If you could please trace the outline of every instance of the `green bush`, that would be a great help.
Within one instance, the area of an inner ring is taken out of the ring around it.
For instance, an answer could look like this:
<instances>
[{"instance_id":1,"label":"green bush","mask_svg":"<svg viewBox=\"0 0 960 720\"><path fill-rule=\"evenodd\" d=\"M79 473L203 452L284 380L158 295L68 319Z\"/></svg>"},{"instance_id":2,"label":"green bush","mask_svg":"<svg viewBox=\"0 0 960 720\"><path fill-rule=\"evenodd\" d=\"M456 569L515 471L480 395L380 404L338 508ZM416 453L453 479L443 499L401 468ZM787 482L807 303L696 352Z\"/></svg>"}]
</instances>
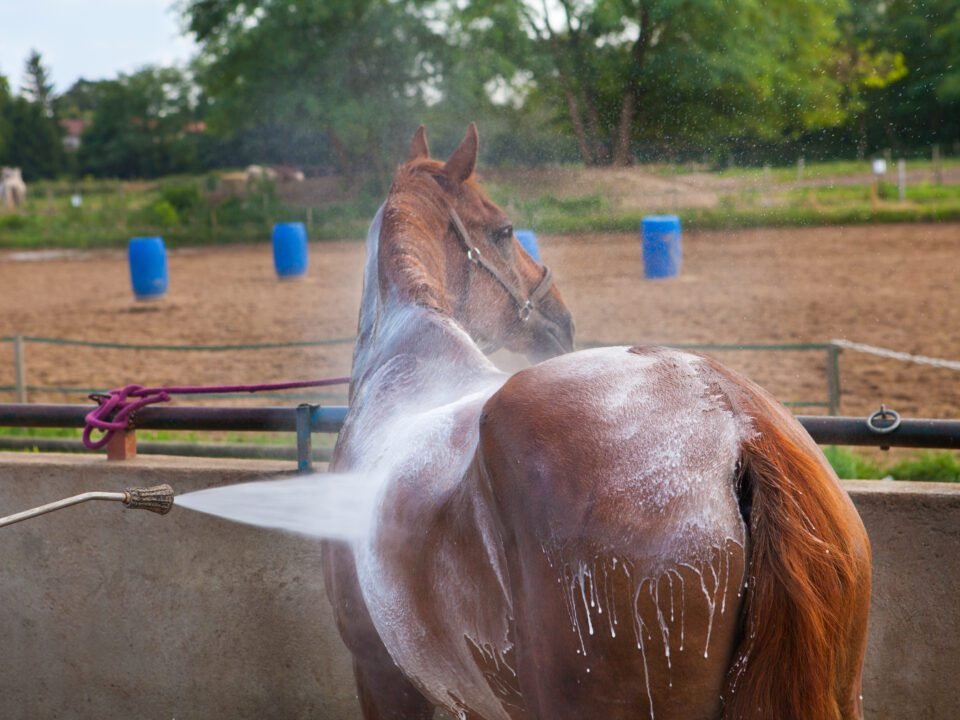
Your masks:
<instances>
[{"instance_id":1,"label":"green bush","mask_svg":"<svg viewBox=\"0 0 960 720\"><path fill-rule=\"evenodd\" d=\"M840 479L878 479L886 476L880 467L862 456L842 447L830 446L823 449L825 455Z\"/></svg>"},{"instance_id":2,"label":"green bush","mask_svg":"<svg viewBox=\"0 0 960 720\"><path fill-rule=\"evenodd\" d=\"M201 194L195 184L177 184L167 186L161 189L160 194L162 199L171 205L176 211L181 219L187 219L201 202Z\"/></svg>"},{"instance_id":3,"label":"green bush","mask_svg":"<svg viewBox=\"0 0 960 720\"><path fill-rule=\"evenodd\" d=\"M824 453L840 479L874 479L887 478L907 481L960 482L960 460L956 454L948 451L932 452L928 451L887 466L882 466L857 453L842 447L831 446L824 448Z\"/></svg>"},{"instance_id":4,"label":"green bush","mask_svg":"<svg viewBox=\"0 0 960 720\"><path fill-rule=\"evenodd\" d=\"M17 214L13 214L9 215L0 215L0 229L15 231L25 229L29 223L27 217Z\"/></svg>"},{"instance_id":5,"label":"green bush","mask_svg":"<svg viewBox=\"0 0 960 720\"><path fill-rule=\"evenodd\" d=\"M162 228L177 227L180 223L180 217L175 207L168 201L164 199L158 199L133 213L129 220L131 226L138 226Z\"/></svg>"},{"instance_id":6,"label":"green bush","mask_svg":"<svg viewBox=\"0 0 960 720\"><path fill-rule=\"evenodd\" d=\"M913 458L902 461L890 468L890 475L899 480L906 480L940 482L960 482L960 461L955 454L947 452L925 452Z\"/></svg>"}]
</instances>

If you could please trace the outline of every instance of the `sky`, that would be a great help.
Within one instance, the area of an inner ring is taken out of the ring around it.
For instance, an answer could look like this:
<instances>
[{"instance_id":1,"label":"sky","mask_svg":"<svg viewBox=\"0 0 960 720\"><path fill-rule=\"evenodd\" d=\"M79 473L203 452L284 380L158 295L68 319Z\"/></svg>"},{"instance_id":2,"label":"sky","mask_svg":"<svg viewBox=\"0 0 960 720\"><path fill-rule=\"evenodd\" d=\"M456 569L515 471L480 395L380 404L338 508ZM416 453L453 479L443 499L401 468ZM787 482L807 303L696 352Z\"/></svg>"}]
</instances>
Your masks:
<instances>
[{"instance_id":1,"label":"sky","mask_svg":"<svg viewBox=\"0 0 960 720\"><path fill-rule=\"evenodd\" d=\"M130 73L148 64L167 65L186 62L196 49L191 39L181 34L179 16L173 8L175 0L0 0L0 73L8 78L14 91L19 88L26 59L32 48L39 51L55 85L55 92L64 92L78 79L97 80L114 78L120 73Z\"/></svg>"}]
</instances>

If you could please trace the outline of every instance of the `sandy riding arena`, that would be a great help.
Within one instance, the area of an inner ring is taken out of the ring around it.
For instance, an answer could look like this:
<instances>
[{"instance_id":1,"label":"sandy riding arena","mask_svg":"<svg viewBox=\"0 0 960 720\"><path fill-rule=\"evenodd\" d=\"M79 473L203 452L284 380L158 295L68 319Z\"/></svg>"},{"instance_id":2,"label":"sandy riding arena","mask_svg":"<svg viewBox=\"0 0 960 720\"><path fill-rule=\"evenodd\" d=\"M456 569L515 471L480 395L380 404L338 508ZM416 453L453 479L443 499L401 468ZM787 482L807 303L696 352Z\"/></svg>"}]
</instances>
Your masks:
<instances>
[{"instance_id":1,"label":"sandy riding arena","mask_svg":"<svg viewBox=\"0 0 960 720\"><path fill-rule=\"evenodd\" d=\"M929 224L683 233L683 271L677 279L644 281L639 239L633 235L540 236L540 249L575 317L579 343L826 343L836 337L910 353L952 360L960 360L959 224ZM349 338L355 329L365 251L360 241L312 243L308 276L297 280L276 279L269 244L169 251L170 290L161 301L137 302L132 297L125 251L64 253L3 251L0 256L0 334L143 344L204 345L260 343ZM27 343L25 362L30 387L107 388L122 385L257 383L348 374L351 345L223 352L129 351ZM841 355L841 414L865 414L885 403L907 416L960 417L960 371L887 359L848 350ZM743 371L785 401L822 401L827 398L826 355L823 351L713 352L721 361ZM12 344L0 344L0 386L13 385ZM82 395L31 390L31 402L82 402ZM802 408L798 412L824 412L824 408Z\"/></svg>"}]
</instances>

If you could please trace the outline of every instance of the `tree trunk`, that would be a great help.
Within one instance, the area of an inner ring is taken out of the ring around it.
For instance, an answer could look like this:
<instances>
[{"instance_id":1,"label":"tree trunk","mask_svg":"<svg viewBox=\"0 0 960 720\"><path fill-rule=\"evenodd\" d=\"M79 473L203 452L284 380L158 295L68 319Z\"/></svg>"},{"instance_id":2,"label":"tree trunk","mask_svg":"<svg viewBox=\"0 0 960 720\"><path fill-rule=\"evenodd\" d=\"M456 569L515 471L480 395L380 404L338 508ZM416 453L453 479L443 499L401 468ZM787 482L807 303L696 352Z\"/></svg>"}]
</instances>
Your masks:
<instances>
[{"instance_id":1,"label":"tree trunk","mask_svg":"<svg viewBox=\"0 0 960 720\"><path fill-rule=\"evenodd\" d=\"M649 5L644 1L640 8L640 17L638 18L640 29L639 35L631 50L631 67L625 86L617 129L615 146L612 164L625 167L633 161L631 148L634 122L637 114L637 107L642 95L642 75L652 32Z\"/></svg>"},{"instance_id":2,"label":"tree trunk","mask_svg":"<svg viewBox=\"0 0 960 720\"><path fill-rule=\"evenodd\" d=\"M591 138L591 145L596 164L607 164L609 157L608 149L604 141L605 132L603 132L597 111L597 105L594 93L588 89L585 93L586 98L588 126Z\"/></svg>"},{"instance_id":3,"label":"tree trunk","mask_svg":"<svg viewBox=\"0 0 960 720\"><path fill-rule=\"evenodd\" d=\"M345 148L336 131L331 125L327 129L327 133L330 144L334 152L341 176L346 181L347 185L352 187L355 177L354 169Z\"/></svg>"},{"instance_id":4,"label":"tree trunk","mask_svg":"<svg viewBox=\"0 0 960 720\"><path fill-rule=\"evenodd\" d=\"M585 165L594 165L595 159L590 142L583 121L578 99L573 89L565 78L561 76L561 82L567 103L569 118L575 134L581 158Z\"/></svg>"},{"instance_id":5,"label":"tree trunk","mask_svg":"<svg viewBox=\"0 0 960 720\"><path fill-rule=\"evenodd\" d=\"M633 123L636 112L637 93L635 88L629 88L623 97L618 125L612 164L616 166L626 166L632 163L632 153L631 149L633 129Z\"/></svg>"}]
</instances>

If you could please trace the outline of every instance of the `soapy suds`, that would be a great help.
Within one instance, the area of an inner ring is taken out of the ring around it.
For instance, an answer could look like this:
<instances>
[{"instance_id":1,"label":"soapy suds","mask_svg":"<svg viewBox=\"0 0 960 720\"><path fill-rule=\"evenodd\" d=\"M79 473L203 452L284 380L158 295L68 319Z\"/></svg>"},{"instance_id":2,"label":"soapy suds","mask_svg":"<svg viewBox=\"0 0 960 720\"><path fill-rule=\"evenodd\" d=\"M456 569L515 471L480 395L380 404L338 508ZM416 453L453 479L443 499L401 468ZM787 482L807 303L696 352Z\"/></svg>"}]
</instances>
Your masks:
<instances>
[{"instance_id":1,"label":"soapy suds","mask_svg":"<svg viewBox=\"0 0 960 720\"><path fill-rule=\"evenodd\" d=\"M321 473L290 478L237 484L206 489L176 496L174 501L177 506L251 525L282 530L318 538L345 541L354 541L364 536L369 530L380 485L380 478L361 474Z\"/></svg>"}]
</instances>

